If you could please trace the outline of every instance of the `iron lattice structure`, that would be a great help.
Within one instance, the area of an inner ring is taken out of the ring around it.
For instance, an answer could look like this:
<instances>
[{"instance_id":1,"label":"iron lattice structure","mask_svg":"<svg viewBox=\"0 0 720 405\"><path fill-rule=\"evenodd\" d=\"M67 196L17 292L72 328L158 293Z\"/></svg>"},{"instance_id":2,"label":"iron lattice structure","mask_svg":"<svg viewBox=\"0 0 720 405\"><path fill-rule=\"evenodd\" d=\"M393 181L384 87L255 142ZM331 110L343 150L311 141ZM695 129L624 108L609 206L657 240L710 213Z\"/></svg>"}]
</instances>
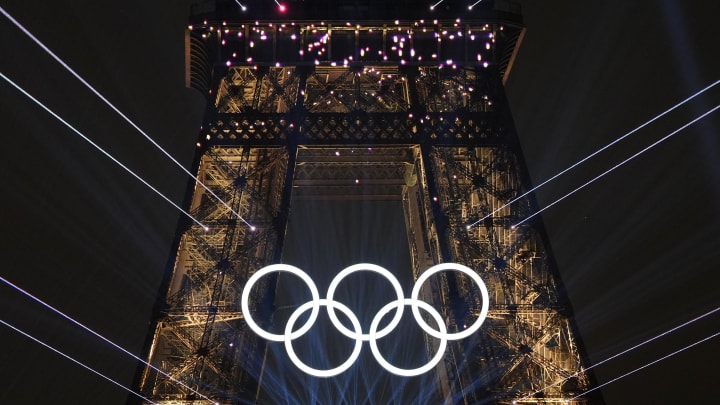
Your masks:
<instances>
[{"instance_id":1,"label":"iron lattice structure","mask_svg":"<svg viewBox=\"0 0 720 405\"><path fill-rule=\"evenodd\" d=\"M532 195L499 209L531 188L503 87L525 30L517 7L507 2L486 2L461 19L439 11L436 20L377 18L378 11L346 0L329 12L352 14L353 20L284 19L277 15L251 20L239 12L234 2L209 2L197 6L187 33L187 83L208 96L208 108L200 136L196 165L199 179L256 228L251 229L201 187L190 187L188 205L192 214L210 228L181 223L174 262L163 288L148 341L146 358L157 368L222 404L252 403L261 397L265 343L245 326L239 298L245 282L257 269L280 261L291 199L392 199L402 201L414 276L438 262L459 262L479 272L490 292L490 311L484 326L473 337L452 344L435 372L438 397L448 404L509 403L601 403L601 397L570 399L593 386L592 376L584 372L584 355L541 221L535 220L515 228L511 226L536 210ZM444 273L426 286L422 297L441 311L451 332L474 322L481 304L480 293L462 276ZM136 383L143 394L161 404L199 404L208 402L154 369L142 366ZM271 319L275 280L271 278L253 291L259 319ZM319 9L306 2L303 11L313 16ZM433 353L437 343L427 338L427 353ZM467 227L499 208L497 212L473 227Z\"/></svg>"}]
</instances>

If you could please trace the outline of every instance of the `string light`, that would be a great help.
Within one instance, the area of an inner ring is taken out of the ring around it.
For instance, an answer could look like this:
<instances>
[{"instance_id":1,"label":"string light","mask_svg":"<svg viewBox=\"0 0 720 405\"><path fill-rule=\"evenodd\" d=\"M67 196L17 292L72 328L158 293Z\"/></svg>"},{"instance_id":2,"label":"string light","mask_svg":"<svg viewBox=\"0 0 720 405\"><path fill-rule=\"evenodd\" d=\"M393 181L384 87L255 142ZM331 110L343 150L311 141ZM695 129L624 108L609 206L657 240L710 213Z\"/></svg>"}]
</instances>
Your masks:
<instances>
[{"instance_id":1,"label":"string light","mask_svg":"<svg viewBox=\"0 0 720 405\"><path fill-rule=\"evenodd\" d=\"M430 10L434 10L435 8L436 7L441 4L444 0L439 0L438 2L430 6Z\"/></svg>"},{"instance_id":2,"label":"string light","mask_svg":"<svg viewBox=\"0 0 720 405\"><path fill-rule=\"evenodd\" d=\"M197 224L207 231L209 228L189 213L183 209L137 174L130 169L101 147L46 106L2 73L0 73L0 77L18 90L31 100L50 114L59 121L78 135L84 140L90 144L145 185Z\"/></svg>"},{"instance_id":3,"label":"string light","mask_svg":"<svg viewBox=\"0 0 720 405\"><path fill-rule=\"evenodd\" d=\"M471 224L467 225L467 230L482 222L488 218L512 204L518 201L576 167L617 143L628 137L638 131L647 126L691 100L715 86L720 84L720 80L718 80L695 93L649 120L599 149L565 169L539 184L518 196Z\"/></svg>"},{"instance_id":4,"label":"string light","mask_svg":"<svg viewBox=\"0 0 720 405\"><path fill-rule=\"evenodd\" d=\"M0 6L0 12L27 36L31 39L56 61L121 117L149 141L188 175L194 179L196 183L200 185L211 195L249 227L255 228L249 223L238 213L218 196L163 148L156 142L144 131L128 117L68 65L21 24L8 13Z\"/></svg>"},{"instance_id":5,"label":"string light","mask_svg":"<svg viewBox=\"0 0 720 405\"><path fill-rule=\"evenodd\" d=\"M0 277L0 281L38 303L88 332L99 338L110 345L137 360L148 366L162 375L168 378L172 381L188 389L192 392L213 403L213 400L163 371L141 358L137 356L83 324L30 293L1 276Z\"/></svg>"},{"instance_id":6,"label":"string light","mask_svg":"<svg viewBox=\"0 0 720 405\"><path fill-rule=\"evenodd\" d=\"M512 226L514 228L522 224L568 197L618 168L666 140L703 118L720 108L720 105L718 105L674 131L648 146L599 175L587 182L550 204L534 213Z\"/></svg>"},{"instance_id":7,"label":"string light","mask_svg":"<svg viewBox=\"0 0 720 405\"><path fill-rule=\"evenodd\" d=\"M128 392L152 404L159 405L159 403L152 401L144 396L128 388L116 381L81 362L46 343L34 337L28 333L0 319L0 323L20 334L47 348L56 353L88 370Z\"/></svg>"}]
</instances>

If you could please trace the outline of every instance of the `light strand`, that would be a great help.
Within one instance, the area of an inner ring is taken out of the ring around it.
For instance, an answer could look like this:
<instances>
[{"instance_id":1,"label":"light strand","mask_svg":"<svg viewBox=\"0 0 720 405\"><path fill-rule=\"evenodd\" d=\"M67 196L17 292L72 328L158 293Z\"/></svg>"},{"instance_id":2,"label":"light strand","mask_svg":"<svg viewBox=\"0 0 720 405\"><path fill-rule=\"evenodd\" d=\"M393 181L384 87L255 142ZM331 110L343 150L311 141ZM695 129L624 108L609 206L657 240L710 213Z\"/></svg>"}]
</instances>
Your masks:
<instances>
[{"instance_id":1,"label":"light strand","mask_svg":"<svg viewBox=\"0 0 720 405\"><path fill-rule=\"evenodd\" d=\"M0 323L20 334L21 334L39 344L69 360L77 364L119 387L144 400L152 404L159 405L158 403L151 400L116 381L74 358L68 355L48 344L34 337L28 333L0 319Z\"/></svg>"},{"instance_id":2,"label":"light strand","mask_svg":"<svg viewBox=\"0 0 720 405\"><path fill-rule=\"evenodd\" d=\"M619 142L640 130L674 110L720 83L720 79L700 90L678 103L632 130L604 146L570 166L518 196L471 224L467 225L468 229L474 226L510 205L516 202L576 167Z\"/></svg>"},{"instance_id":3,"label":"light strand","mask_svg":"<svg viewBox=\"0 0 720 405\"><path fill-rule=\"evenodd\" d=\"M90 144L142 183L193 221L207 231L209 228L166 196L121 162L66 121L61 117L6 76L0 72L0 77L11 85L59 121L78 135L84 140Z\"/></svg>"},{"instance_id":4,"label":"light strand","mask_svg":"<svg viewBox=\"0 0 720 405\"><path fill-rule=\"evenodd\" d=\"M666 359L682 352L693 347L705 342L720 335L720 332L717 332L707 337L673 352L669 354L644 365L622 375L604 383L590 389L570 399L576 399L589 393L630 375L635 373Z\"/></svg>"},{"instance_id":5,"label":"light strand","mask_svg":"<svg viewBox=\"0 0 720 405\"><path fill-rule=\"evenodd\" d=\"M717 312L720 311L720 307L718 307L694 318L657 335L610 357L571 375L557 382L535 391L530 395L523 398L521 400L529 399L535 395L555 386L562 384L569 379L573 378L605 363L643 346L693 323Z\"/></svg>"},{"instance_id":6,"label":"light strand","mask_svg":"<svg viewBox=\"0 0 720 405\"><path fill-rule=\"evenodd\" d=\"M210 398L205 395L173 377L139 357L90 328L54 307L27 291L1 276L0 277L0 281L34 301L38 303L88 332L138 361L146 365L155 371L168 378L172 381L178 384L214 404L215 402Z\"/></svg>"},{"instance_id":7,"label":"light strand","mask_svg":"<svg viewBox=\"0 0 720 405\"><path fill-rule=\"evenodd\" d=\"M618 168L644 153L700 120L720 108L720 104L689 122L662 138L646 147L599 175L590 180L558 199L520 221L510 228L514 228L522 224L546 210L601 178Z\"/></svg>"},{"instance_id":8,"label":"light strand","mask_svg":"<svg viewBox=\"0 0 720 405\"><path fill-rule=\"evenodd\" d=\"M105 97L76 72L28 30L0 6L0 12L8 19L19 29L39 46L57 62L77 79L136 130L150 142L167 157L192 178L225 207L249 227L255 231L255 227L249 223L237 212L217 195L196 176L195 176L136 124Z\"/></svg>"}]
</instances>

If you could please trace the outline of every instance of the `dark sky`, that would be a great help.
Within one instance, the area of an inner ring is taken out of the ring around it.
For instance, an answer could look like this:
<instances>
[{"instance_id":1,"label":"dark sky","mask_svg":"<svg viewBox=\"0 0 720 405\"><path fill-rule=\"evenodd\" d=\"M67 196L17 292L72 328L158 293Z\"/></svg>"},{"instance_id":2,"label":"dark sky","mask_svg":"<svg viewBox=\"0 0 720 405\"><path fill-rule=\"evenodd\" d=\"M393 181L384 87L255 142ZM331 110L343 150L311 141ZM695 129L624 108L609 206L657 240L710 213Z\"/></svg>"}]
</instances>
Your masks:
<instances>
[{"instance_id":1,"label":"dark sky","mask_svg":"<svg viewBox=\"0 0 720 405\"><path fill-rule=\"evenodd\" d=\"M0 210L0 274L136 354L147 332L147 321L169 253L179 213L7 84L0 83L0 177L3 181ZM660 333L720 306L720 115L715 115L679 134L544 212L543 216L590 360L597 363ZM715 2L669 0L597 2L559 1L522 1L527 32L506 88L532 179L537 184L720 78L719 7ZM204 107L202 96L183 87L183 37L190 1L165 2L165 7L148 1L38 2L4 0L0 5L33 32L188 168ZM181 201L187 182L185 175L6 20L0 17L0 71L17 82L177 202ZM0 327L0 402L123 404L128 393L5 327ZM603 388L607 404L690 403L711 400L719 373L720 341L718 337ZM129 386L136 362L5 286L0 286L0 318L21 328ZM720 103L720 89L714 89L538 191L540 206L548 204ZM720 316L716 314L595 369L598 380L603 383L719 331Z\"/></svg>"}]
</instances>

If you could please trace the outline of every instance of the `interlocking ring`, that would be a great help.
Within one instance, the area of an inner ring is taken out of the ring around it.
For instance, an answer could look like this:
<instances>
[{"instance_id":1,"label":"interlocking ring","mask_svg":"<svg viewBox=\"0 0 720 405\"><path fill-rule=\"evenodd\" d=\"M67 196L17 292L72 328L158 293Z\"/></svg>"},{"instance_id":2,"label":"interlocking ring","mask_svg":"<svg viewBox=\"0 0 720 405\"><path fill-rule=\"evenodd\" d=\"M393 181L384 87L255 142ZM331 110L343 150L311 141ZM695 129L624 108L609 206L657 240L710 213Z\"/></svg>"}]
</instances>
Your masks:
<instances>
[{"instance_id":1,"label":"interlocking ring","mask_svg":"<svg viewBox=\"0 0 720 405\"><path fill-rule=\"evenodd\" d=\"M454 263L444 263L433 266L420 276L412 289L411 298L404 298L402 288L396 277L386 269L377 265L364 263L350 266L338 273L331 282L325 299L321 299L317 288L311 277L297 267L284 264L275 264L263 268L251 276L244 288L241 298L241 307L248 326L261 337L271 341L284 342L288 355L295 366L309 375L320 377L330 377L340 374L350 368L360 355L363 341L368 341L373 355L378 363L389 372L402 376L415 376L425 373L435 367L442 360L448 341L462 339L474 333L479 329L486 318L489 307L489 296L486 286L478 274L468 267ZM436 273L447 270L458 271L469 276L479 287L482 297L482 308L477 320L468 328L458 333L448 333L441 314L429 304L418 299L422 286L427 279ZM260 278L270 273L284 271L295 275L305 282L311 292L312 300L300 305L290 316L283 335L273 334L262 329L253 319L249 310L249 296L252 288ZM348 359L339 366L328 370L321 370L310 367L301 361L293 350L292 341L304 335L315 323L321 306L327 307L329 317L334 327L344 335L356 341L353 351ZM434 357L423 366L412 369L399 368L389 363L379 352L377 340L386 336L394 330L400 322L405 306L410 306L415 320L426 333L440 340L440 344ZM382 307L374 317L367 334L362 333L362 328L356 315L346 305L333 300L334 293L342 280L349 275L360 271L372 271L385 277L393 286L398 298ZM428 312L437 324L439 330L434 329L426 323L419 312L420 308ZM386 314L395 308L395 317L386 327L378 331L379 324ZM337 317L335 309L341 310L349 319L354 330L347 329ZM295 331L292 330L299 317L310 309L311 313L305 324Z\"/></svg>"}]
</instances>

